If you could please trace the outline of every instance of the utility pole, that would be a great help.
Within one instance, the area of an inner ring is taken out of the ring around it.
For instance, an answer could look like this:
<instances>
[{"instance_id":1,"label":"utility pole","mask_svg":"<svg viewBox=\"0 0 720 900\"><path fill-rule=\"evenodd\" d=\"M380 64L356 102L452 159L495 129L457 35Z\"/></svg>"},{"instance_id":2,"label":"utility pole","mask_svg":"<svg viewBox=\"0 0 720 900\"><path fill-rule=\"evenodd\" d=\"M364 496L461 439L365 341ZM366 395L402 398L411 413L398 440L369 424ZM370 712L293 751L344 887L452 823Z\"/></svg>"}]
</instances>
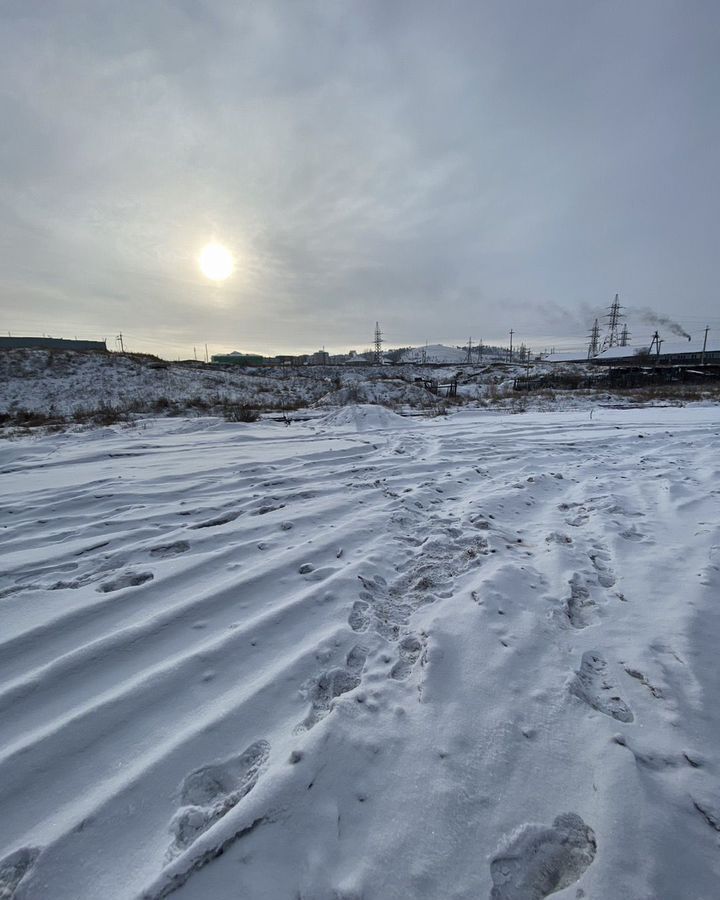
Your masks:
<instances>
[{"instance_id":1,"label":"utility pole","mask_svg":"<svg viewBox=\"0 0 720 900\"><path fill-rule=\"evenodd\" d=\"M707 341L707 337L709 330L709 326L706 326L705 328L703 346L701 357L701 367L705 362L705 356Z\"/></svg>"},{"instance_id":2,"label":"utility pole","mask_svg":"<svg viewBox=\"0 0 720 900\"><path fill-rule=\"evenodd\" d=\"M196 362L197 360L197 350L195 346L193 348L194 354L194 358Z\"/></svg>"},{"instance_id":3,"label":"utility pole","mask_svg":"<svg viewBox=\"0 0 720 900\"><path fill-rule=\"evenodd\" d=\"M654 345L656 349L656 357L659 357L661 350L661 345L663 341L660 337L658 331L656 330L653 335L650 347L648 348L651 353Z\"/></svg>"},{"instance_id":4,"label":"utility pole","mask_svg":"<svg viewBox=\"0 0 720 900\"><path fill-rule=\"evenodd\" d=\"M483 339L480 339L479 345L478 348L478 360L479 364L482 364L483 352L484 345L483 344Z\"/></svg>"},{"instance_id":5,"label":"utility pole","mask_svg":"<svg viewBox=\"0 0 720 900\"><path fill-rule=\"evenodd\" d=\"M116 341L120 343L121 353L124 353L124 349L123 336L120 332L116 338Z\"/></svg>"},{"instance_id":6,"label":"utility pole","mask_svg":"<svg viewBox=\"0 0 720 900\"><path fill-rule=\"evenodd\" d=\"M382 333L378 323L376 320L374 342L374 360L375 364L381 364L382 358L382 342L383 344Z\"/></svg>"},{"instance_id":7,"label":"utility pole","mask_svg":"<svg viewBox=\"0 0 720 900\"><path fill-rule=\"evenodd\" d=\"M209 362L208 349L207 343L205 343L205 362L207 363Z\"/></svg>"},{"instance_id":8,"label":"utility pole","mask_svg":"<svg viewBox=\"0 0 720 900\"><path fill-rule=\"evenodd\" d=\"M513 347L513 337L514 331L512 328L509 333L510 337L509 358L509 362L512 363Z\"/></svg>"}]
</instances>

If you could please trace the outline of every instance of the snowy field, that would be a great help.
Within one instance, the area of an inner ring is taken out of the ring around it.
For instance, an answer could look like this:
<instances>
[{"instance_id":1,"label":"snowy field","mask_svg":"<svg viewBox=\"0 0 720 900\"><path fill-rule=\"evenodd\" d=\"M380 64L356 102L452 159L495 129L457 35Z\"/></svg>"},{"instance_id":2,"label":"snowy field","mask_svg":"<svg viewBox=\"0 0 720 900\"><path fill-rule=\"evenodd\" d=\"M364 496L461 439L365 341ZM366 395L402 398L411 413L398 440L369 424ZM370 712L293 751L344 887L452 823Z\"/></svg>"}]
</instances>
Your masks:
<instances>
[{"instance_id":1,"label":"snowy field","mask_svg":"<svg viewBox=\"0 0 720 900\"><path fill-rule=\"evenodd\" d=\"M618 409L510 416L472 410L430 420L408 420L376 407L352 407L303 423L226 424L215 419L157 419L141 425L6 441L0 447L0 643L0 897L30 900L154 900L171 894L179 900L536 900L550 893L562 900L716 900L720 893L720 420L718 408Z\"/></svg>"}]
</instances>

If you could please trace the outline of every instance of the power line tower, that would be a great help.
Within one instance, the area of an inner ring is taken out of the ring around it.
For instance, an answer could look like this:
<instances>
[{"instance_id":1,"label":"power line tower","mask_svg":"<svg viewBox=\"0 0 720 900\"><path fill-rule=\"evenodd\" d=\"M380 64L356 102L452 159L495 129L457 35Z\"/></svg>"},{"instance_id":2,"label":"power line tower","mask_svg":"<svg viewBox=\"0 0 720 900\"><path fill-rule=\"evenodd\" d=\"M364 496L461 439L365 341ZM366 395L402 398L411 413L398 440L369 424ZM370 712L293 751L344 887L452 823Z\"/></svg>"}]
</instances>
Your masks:
<instances>
[{"instance_id":1,"label":"power line tower","mask_svg":"<svg viewBox=\"0 0 720 900\"><path fill-rule=\"evenodd\" d=\"M620 323L623 316L621 310L623 309L619 302L619 295L616 294L613 302L609 308L609 312L605 317L608 321L608 330L603 343L603 349L620 345Z\"/></svg>"},{"instance_id":2,"label":"power line tower","mask_svg":"<svg viewBox=\"0 0 720 900\"><path fill-rule=\"evenodd\" d=\"M588 355L588 359L594 358L599 353L599 336L600 332L598 319L596 318L595 320L589 336Z\"/></svg>"},{"instance_id":3,"label":"power line tower","mask_svg":"<svg viewBox=\"0 0 720 900\"><path fill-rule=\"evenodd\" d=\"M381 331L378 323L376 320L374 340L374 364L381 364L382 358L382 346L383 340Z\"/></svg>"},{"instance_id":4,"label":"power line tower","mask_svg":"<svg viewBox=\"0 0 720 900\"><path fill-rule=\"evenodd\" d=\"M625 347L629 345L630 337L629 328L626 322L623 327L620 337L620 346Z\"/></svg>"},{"instance_id":5,"label":"power line tower","mask_svg":"<svg viewBox=\"0 0 720 900\"><path fill-rule=\"evenodd\" d=\"M467 352L466 361L467 364L471 364L472 360L472 340L471 336L468 340Z\"/></svg>"}]
</instances>

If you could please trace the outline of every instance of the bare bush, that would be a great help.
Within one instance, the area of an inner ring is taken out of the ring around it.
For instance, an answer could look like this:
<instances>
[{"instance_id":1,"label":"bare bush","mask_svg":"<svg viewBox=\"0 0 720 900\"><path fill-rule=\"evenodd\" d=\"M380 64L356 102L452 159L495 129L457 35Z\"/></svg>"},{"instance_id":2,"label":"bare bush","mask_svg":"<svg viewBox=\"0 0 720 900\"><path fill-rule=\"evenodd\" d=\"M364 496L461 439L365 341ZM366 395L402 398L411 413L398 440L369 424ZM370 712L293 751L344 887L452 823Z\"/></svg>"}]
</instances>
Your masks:
<instances>
[{"instance_id":1,"label":"bare bush","mask_svg":"<svg viewBox=\"0 0 720 900\"><path fill-rule=\"evenodd\" d=\"M249 423L258 421L260 418L260 411L255 407L248 404L235 404L227 401L223 404L222 413L226 421Z\"/></svg>"}]
</instances>

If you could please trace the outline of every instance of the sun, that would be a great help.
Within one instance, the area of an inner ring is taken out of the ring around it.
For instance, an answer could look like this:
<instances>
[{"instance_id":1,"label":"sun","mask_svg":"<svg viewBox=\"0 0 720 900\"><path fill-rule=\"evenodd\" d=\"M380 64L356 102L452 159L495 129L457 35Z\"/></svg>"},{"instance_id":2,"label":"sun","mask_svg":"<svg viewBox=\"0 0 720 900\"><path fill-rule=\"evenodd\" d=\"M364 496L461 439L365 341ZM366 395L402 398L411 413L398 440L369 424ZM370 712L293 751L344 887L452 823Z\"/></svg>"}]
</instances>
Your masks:
<instances>
[{"instance_id":1,"label":"sun","mask_svg":"<svg viewBox=\"0 0 720 900\"><path fill-rule=\"evenodd\" d=\"M199 260L200 269L206 277L214 281L223 281L231 275L234 269L234 261L230 252L222 245L215 243L210 243L202 249Z\"/></svg>"}]
</instances>

